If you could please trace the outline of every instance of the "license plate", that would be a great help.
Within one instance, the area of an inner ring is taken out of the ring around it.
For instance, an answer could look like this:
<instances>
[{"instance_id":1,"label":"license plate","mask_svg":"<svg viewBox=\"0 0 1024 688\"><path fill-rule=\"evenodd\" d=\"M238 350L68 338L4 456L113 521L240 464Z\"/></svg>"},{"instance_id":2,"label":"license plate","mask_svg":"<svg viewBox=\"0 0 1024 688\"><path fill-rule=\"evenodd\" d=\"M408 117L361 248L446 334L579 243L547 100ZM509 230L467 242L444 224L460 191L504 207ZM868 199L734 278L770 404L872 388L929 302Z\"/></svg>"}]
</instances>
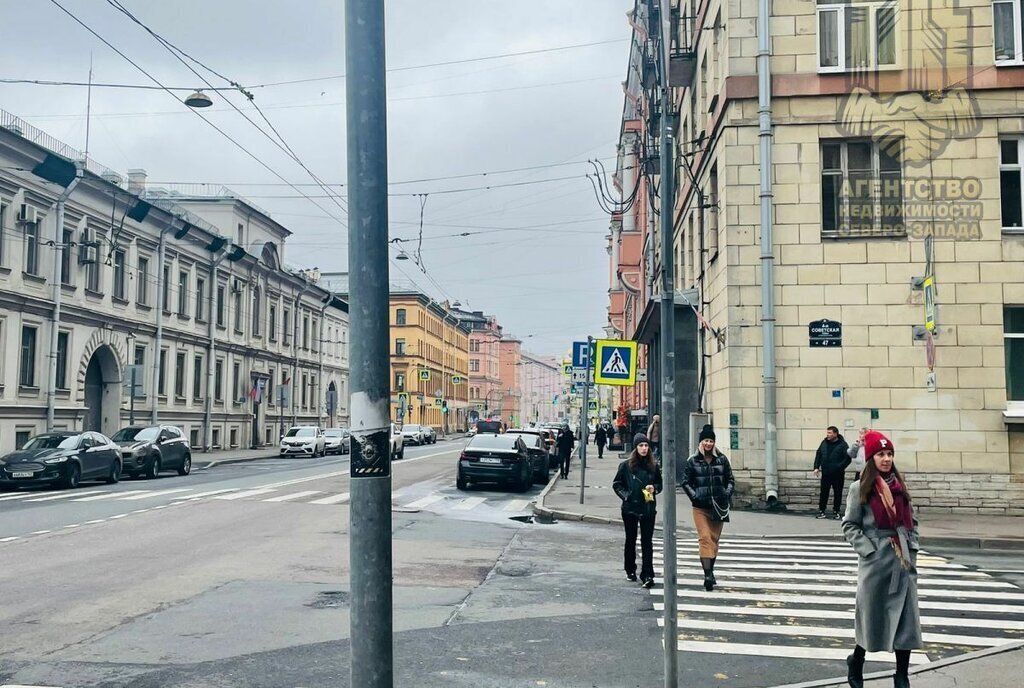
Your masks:
<instances>
[{"instance_id":1,"label":"license plate","mask_svg":"<svg viewBox=\"0 0 1024 688\"><path fill-rule=\"evenodd\" d=\"M501 458L487 457L483 457L479 459L480 463L491 464L501 464L502 462Z\"/></svg>"},{"instance_id":2,"label":"license plate","mask_svg":"<svg viewBox=\"0 0 1024 688\"><path fill-rule=\"evenodd\" d=\"M29 472L22 471L18 472L12 472L12 478L31 478L34 476L34 472Z\"/></svg>"}]
</instances>

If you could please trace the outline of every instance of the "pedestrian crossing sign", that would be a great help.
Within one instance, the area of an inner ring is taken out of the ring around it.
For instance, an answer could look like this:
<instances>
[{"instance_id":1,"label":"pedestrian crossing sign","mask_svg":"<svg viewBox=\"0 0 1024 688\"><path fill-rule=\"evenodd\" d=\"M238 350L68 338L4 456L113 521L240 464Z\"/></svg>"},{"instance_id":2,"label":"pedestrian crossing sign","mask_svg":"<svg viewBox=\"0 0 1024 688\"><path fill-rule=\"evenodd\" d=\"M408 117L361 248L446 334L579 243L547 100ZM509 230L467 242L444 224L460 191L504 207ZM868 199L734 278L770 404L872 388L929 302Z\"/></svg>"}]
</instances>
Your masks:
<instances>
[{"instance_id":1,"label":"pedestrian crossing sign","mask_svg":"<svg viewBox=\"0 0 1024 688\"><path fill-rule=\"evenodd\" d=\"M423 369L419 371L419 380L424 381L429 381L431 378L431 370Z\"/></svg>"},{"instance_id":2,"label":"pedestrian crossing sign","mask_svg":"<svg viewBox=\"0 0 1024 688\"><path fill-rule=\"evenodd\" d=\"M594 382L598 384L626 386L631 386L635 384L637 365L637 343L633 341L615 340L597 340L595 350L596 365L594 371Z\"/></svg>"},{"instance_id":3,"label":"pedestrian crossing sign","mask_svg":"<svg viewBox=\"0 0 1024 688\"><path fill-rule=\"evenodd\" d=\"M595 401L589 401L588 406L588 410L591 411L597 411L598 409L598 403Z\"/></svg>"}]
</instances>

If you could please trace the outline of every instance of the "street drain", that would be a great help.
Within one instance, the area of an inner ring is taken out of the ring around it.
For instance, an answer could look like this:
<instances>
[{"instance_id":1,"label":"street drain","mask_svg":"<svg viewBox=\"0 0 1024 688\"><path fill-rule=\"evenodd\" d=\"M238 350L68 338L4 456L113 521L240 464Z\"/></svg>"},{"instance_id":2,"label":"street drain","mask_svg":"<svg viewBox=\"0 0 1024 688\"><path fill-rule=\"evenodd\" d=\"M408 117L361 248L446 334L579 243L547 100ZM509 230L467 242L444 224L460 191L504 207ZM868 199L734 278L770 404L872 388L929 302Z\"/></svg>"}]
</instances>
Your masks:
<instances>
[{"instance_id":1,"label":"street drain","mask_svg":"<svg viewBox=\"0 0 1024 688\"><path fill-rule=\"evenodd\" d=\"M318 594L312 603L305 605L311 608L318 609L336 608L338 607L347 606L349 598L349 593L344 591L325 591Z\"/></svg>"},{"instance_id":2,"label":"street drain","mask_svg":"<svg viewBox=\"0 0 1024 688\"><path fill-rule=\"evenodd\" d=\"M512 520L524 523L533 523L534 521L533 516L529 515L524 515L520 516L514 516L509 518Z\"/></svg>"}]
</instances>

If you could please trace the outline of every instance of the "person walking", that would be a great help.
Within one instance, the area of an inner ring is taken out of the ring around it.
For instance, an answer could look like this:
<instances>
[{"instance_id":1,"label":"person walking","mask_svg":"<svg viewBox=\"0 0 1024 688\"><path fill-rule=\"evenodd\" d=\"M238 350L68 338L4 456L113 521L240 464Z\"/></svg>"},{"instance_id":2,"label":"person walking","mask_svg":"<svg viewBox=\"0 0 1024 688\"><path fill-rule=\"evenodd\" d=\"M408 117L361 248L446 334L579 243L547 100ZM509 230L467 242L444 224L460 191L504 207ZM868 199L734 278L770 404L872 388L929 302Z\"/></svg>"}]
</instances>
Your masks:
<instances>
[{"instance_id":1,"label":"person walking","mask_svg":"<svg viewBox=\"0 0 1024 688\"><path fill-rule=\"evenodd\" d=\"M735 489L735 481L729 459L715 447L716 438L712 425L705 425L700 433L697 453L687 459L683 472L682 487L691 502L694 523L698 536L700 561L704 574L704 586L707 591L712 591L717 582L714 575L714 566L717 558L720 538L725 522L729 522L729 513L732 495Z\"/></svg>"},{"instance_id":2,"label":"person walking","mask_svg":"<svg viewBox=\"0 0 1024 688\"><path fill-rule=\"evenodd\" d=\"M655 414L650 425L647 429L647 435L650 441L651 448L660 464L661 452L661 420L660 415Z\"/></svg>"},{"instance_id":3,"label":"person walking","mask_svg":"<svg viewBox=\"0 0 1024 688\"><path fill-rule=\"evenodd\" d=\"M662 491L662 475L653 458L649 439L640 432L634 438L633 444L634 448L628 458L619 464L612 487L617 496L622 500L621 514L625 531L624 566L627 580L636 582L637 578L636 565L636 542L638 530L640 535L642 560L639 579L646 589L654 586L653 553L653 536L656 514L656 495Z\"/></svg>"},{"instance_id":4,"label":"person walking","mask_svg":"<svg viewBox=\"0 0 1024 688\"><path fill-rule=\"evenodd\" d=\"M895 466L893 442L880 432L868 431L863 442L867 462L859 480L850 487L843 525L844 535L858 555L858 579L855 608L855 649L847 659L849 685L853 688L863 688L863 669L866 652L894 652L896 657L895 688L909 688L908 668L911 651L923 646L918 600L916 561L919 548L919 536L910 496L903 477Z\"/></svg>"},{"instance_id":5,"label":"person walking","mask_svg":"<svg viewBox=\"0 0 1024 688\"><path fill-rule=\"evenodd\" d=\"M867 427L861 427L858 438L848 449L848 455L851 460L850 466L855 472L854 480L859 481L866 463L866 459L864 451L864 439L866 434L872 430Z\"/></svg>"},{"instance_id":6,"label":"person walking","mask_svg":"<svg viewBox=\"0 0 1024 688\"><path fill-rule=\"evenodd\" d=\"M814 474L820 479L818 519L827 518L825 511L828 502L829 490L833 492L833 518L838 520L842 517L840 510L842 495L844 487L845 471L851 460L848 454L849 447L836 426L828 426L825 437L817 450L814 461Z\"/></svg>"},{"instance_id":7,"label":"person walking","mask_svg":"<svg viewBox=\"0 0 1024 688\"><path fill-rule=\"evenodd\" d=\"M595 441L598 453L598 459L603 459L603 452L608 439L607 432L604 426L599 424L595 432Z\"/></svg>"},{"instance_id":8,"label":"person walking","mask_svg":"<svg viewBox=\"0 0 1024 688\"><path fill-rule=\"evenodd\" d=\"M560 476L564 479L568 477L571 459L575 444L575 437L568 425L565 425L557 440L557 444L560 460Z\"/></svg>"}]
</instances>

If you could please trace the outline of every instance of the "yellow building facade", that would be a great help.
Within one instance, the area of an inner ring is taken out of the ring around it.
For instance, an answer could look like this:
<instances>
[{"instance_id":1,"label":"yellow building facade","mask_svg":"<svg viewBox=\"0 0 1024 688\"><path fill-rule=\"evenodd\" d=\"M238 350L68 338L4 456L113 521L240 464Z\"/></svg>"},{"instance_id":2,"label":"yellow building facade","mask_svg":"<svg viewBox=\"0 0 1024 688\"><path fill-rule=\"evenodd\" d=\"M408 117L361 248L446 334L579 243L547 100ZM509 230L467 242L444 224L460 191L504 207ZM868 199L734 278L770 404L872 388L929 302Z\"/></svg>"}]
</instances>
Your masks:
<instances>
[{"instance_id":1,"label":"yellow building facade","mask_svg":"<svg viewBox=\"0 0 1024 688\"><path fill-rule=\"evenodd\" d=\"M392 292L390 301L391 417L397 422L429 425L439 432L454 432L466 428L468 400L469 350L469 328L461 323L448 307L419 292Z\"/></svg>"}]
</instances>

